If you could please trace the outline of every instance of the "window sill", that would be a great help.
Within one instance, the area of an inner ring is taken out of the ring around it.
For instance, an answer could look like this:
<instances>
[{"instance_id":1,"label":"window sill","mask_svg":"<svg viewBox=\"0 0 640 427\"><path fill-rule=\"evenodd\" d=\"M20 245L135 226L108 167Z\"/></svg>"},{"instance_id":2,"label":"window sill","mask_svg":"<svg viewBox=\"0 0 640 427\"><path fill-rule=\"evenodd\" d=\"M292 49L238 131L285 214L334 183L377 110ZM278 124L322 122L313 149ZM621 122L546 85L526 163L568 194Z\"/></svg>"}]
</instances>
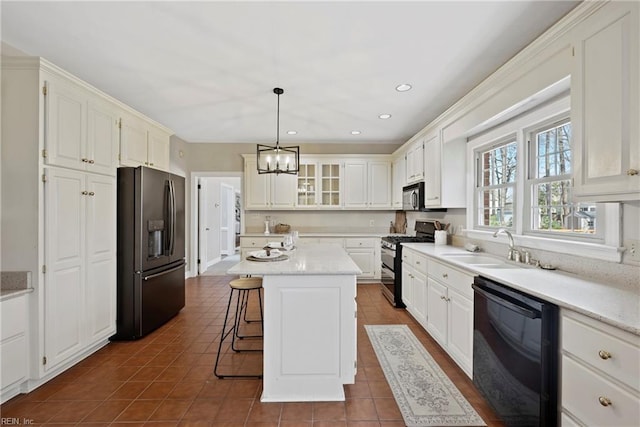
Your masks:
<instances>
[{"instance_id":1,"label":"window sill","mask_svg":"<svg viewBox=\"0 0 640 427\"><path fill-rule=\"evenodd\" d=\"M560 253L618 263L622 261L623 248L592 243L552 239L537 236L519 235L513 234L514 243L517 247L521 247L551 252ZM466 236L473 239L508 244L507 235L501 234L494 238L493 231L466 230Z\"/></svg>"}]
</instances>

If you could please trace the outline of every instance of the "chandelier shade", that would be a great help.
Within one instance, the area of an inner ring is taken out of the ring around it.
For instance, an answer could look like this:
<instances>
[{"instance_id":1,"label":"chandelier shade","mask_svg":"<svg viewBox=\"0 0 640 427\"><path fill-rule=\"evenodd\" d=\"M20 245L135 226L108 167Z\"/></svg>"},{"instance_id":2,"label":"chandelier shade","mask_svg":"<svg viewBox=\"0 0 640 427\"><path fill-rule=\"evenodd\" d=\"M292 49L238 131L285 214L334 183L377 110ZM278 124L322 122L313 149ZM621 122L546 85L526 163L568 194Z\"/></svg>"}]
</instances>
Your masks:
<instances>
[{"instance_id":1,"label":"chandelier shade","mask_svg":"<svg viewBox=\"0 0 640 427\"><path fill-rule=\"evenodd\" d=\"M277 96L277 124L276 141L274 146L257 144L257 169L259 174L273 173L278 174L298 174L299 170L299 146L288 146L286 147L280 146L279 139L280 103L279 96L285 92L280 88L274 88L273 91Z\"/></svg>"}]
</instances>

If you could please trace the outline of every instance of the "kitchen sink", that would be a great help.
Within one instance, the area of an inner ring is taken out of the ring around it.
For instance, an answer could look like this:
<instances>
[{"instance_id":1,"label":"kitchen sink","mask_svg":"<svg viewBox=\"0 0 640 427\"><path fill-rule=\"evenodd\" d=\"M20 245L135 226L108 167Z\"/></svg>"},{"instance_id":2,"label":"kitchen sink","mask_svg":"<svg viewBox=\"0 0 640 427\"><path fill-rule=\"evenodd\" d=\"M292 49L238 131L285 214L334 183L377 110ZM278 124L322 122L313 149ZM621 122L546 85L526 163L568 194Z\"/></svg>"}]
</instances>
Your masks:
<instances>
[{"instance_id":1,"label":"kitchen sink","mask_svg":"<svg viewBox=\"0 0 640 427\"><path fill-rule=\"evenodd\" d=\"M510 266L504 261L498 258L490 256L479 254L449 253L451 254L442 254L442 257L450 260L459 262L465 264L479 266L486 268L509 268Z\"/></svg>"}]
</instances>

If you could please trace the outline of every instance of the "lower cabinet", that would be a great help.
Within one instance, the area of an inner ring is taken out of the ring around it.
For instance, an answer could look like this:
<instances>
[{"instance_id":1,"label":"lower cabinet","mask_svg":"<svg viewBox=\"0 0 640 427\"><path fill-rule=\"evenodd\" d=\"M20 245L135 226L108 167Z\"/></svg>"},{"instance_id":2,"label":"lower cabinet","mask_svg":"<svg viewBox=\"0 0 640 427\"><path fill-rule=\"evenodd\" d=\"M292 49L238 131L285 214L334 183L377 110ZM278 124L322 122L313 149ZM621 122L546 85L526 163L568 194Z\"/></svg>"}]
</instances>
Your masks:
<instances>
[{"instance_id":1,"label":"lower cabinet","mask_svg":"<svg viewBox=\"0 0 640 427\"><path fill-rule=\"evenodd\" d=\"M427 320L427 273L428 265L426 256L408 248L404 248L402 260L402 299L407 309L412 315L422 326L426 328Z\"/></svg>"},{"instance_id":2,"label":"lower cabinet","mask_svg":"<svg viewBox=\"0 0 640 427\"><path fill-rule=\"evenodd\" d=\"M1 365L0 378L1 392L2 394L0 402L4 402L20 392L21 383L26 380L28 373L28 369L27 362L28 358L27 333L27 295L22 295L0 302L1 329L0 342L0 359Z\"/></svg>"},{"instance_id":3,"label":"lower cabinet","mask_svg":"<svg viewBox=\"0 0 640 427\"><path fill-rule=\"evenodd\" d=\"M41 356L44 371L49 372L80 355L87 350L115 333L116 293L116 178L49 167L46 171L45 198L46 207L45 226L48 231L45 239L44 332L44 346Z\"/></svg>"},{"instance_id":4,"label":"lower cabinet","mask_svg":"<svg viewBox=\"0 0 640 427\"><path fill-rule=\"evenodd\" d=\"M561 364L562 426L584 425L605 426L637 426L640 415L640 336L624 331L572 311L561 310L562 360Z\"/></svg>"}]
</instances>

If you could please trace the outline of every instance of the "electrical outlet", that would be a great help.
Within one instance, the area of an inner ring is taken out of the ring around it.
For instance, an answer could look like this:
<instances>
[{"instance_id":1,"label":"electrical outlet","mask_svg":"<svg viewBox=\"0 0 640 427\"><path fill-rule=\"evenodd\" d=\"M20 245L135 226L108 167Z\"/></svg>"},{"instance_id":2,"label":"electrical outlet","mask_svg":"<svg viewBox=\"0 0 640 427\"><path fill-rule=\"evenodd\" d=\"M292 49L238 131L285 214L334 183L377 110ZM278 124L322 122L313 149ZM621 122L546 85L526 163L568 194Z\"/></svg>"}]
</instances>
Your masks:
<instances>
[{"instance_id":1,"label":"electrical outlet","mask_svg":"<svg viewBox=\"0 0 640 427\"><path fill-rule=\"evenodd\" d=\"M627 240L625 243L626 250L627 254L627 259L632 261L639 262L640 262L640 240Z\"/></svg>"},{"instance_id":2,"label":"electrical outlet","mask_svg":"<svg viewBox=\"0 0 640 427\"><path fill-rule=\"evenodd\" d=\"M374 221L372 218L369 222L369 226L372 227L374 227Z\"/></svg>"}]
</instances>

